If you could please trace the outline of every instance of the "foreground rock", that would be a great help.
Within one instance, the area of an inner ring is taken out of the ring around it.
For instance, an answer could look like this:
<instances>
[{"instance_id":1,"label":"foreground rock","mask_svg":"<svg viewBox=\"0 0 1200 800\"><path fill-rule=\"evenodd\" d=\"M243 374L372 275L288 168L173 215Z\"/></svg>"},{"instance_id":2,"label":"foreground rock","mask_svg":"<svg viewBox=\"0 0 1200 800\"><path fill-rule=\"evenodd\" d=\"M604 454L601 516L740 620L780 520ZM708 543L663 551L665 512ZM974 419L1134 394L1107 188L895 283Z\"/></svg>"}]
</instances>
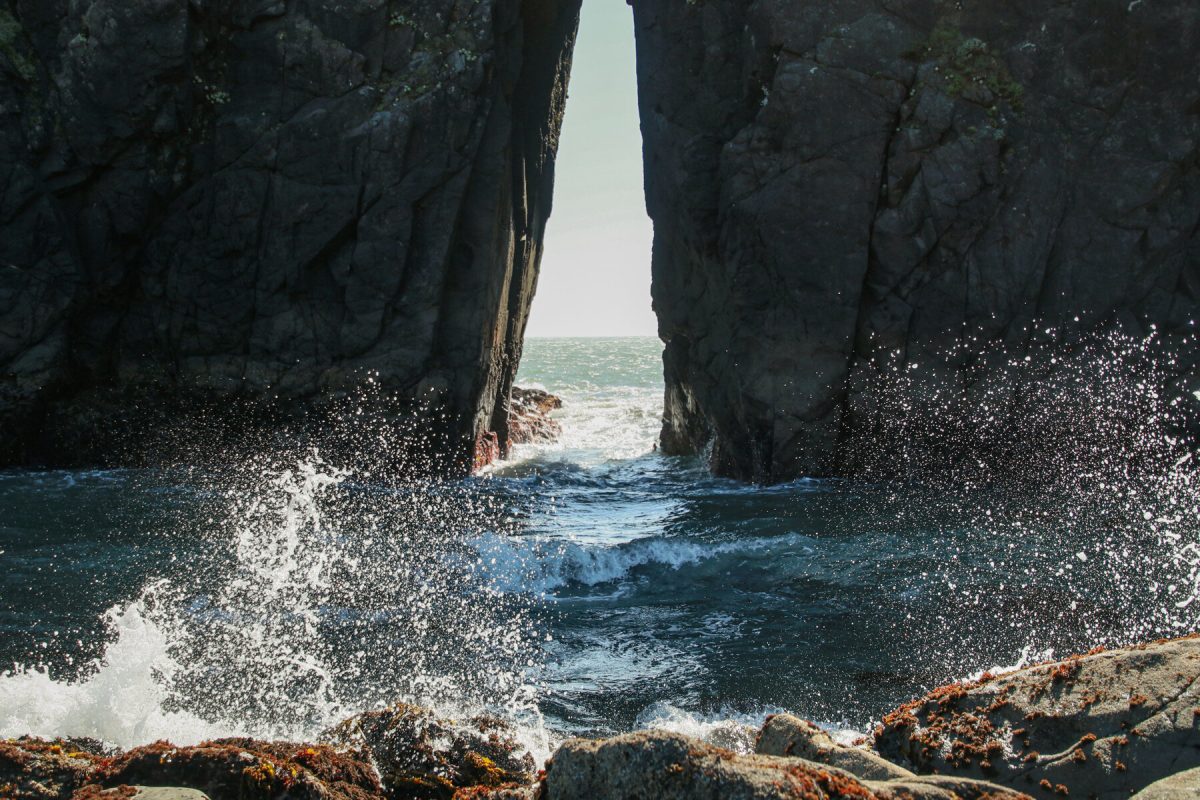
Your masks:
<instances>
[{"instance_id":1,"label":"foreground rock","mask_svg":"<svg viewBox=\"0 0 1200 800\"><path fill-rule=\"evenodd\" d=\"M383 711L365 713L344 722L327 734L326 738L364 761L374 764L391 796L398 798L451 798L460 788L518 786L532 783L536 766L532 757L515 739L510 726L495 717L481 716L459 722L438 718L428 710L412 705L401 704Z\"/></svg>"},{"instance_id":2,"label":"foreground rock","mask_svg":"<svg viewBox=\"0 0 1200 800\"><path fill-rule=\"evenodd\" d=\"M0 742L0 797L15 800L38 798L70 798L74 792L86 784L99 759L110 754L97 741L82 739L62 739L50 742L24 737Z\"/></svg>"},{"instance_id":3,"label":"foreground rock","mask_svg":"<svg viewBox=\"0 0 1200 800\"><path fill-rule=\"evenodd\" d=\"M892 781L863 781L844 771L801 759L758 755L739 755L677 734L665 732L640 732L602 741L574 740L565 743L548 763L540 794L545 800L654 798L660 800L759 800L768 798L816 800L827 798L938 800L1015 800L1026 796L997 786L967 779L916 777Z\"/></svg>"},{"instance_id":4,"label":"foreground rock","mask_svg":"<svg viewBox=\"0 0 1200 800\"><path fill-rule=\"evenodd\" d=\"M561 398L542 390L513 387L509 412L509 444L546 443L556 441L562 433L561 424L551 416L554 411L562 408L563 404Z\"/></svg>"},{"instance_id":5,"label":"foreground rock","mask_svg":"<svg viewBox=\"0 0 1200 800\"><path fill-rule=\"evenodd\" d=\"M580 0L462 0L239 2L10 0L0 5L0 394L0 465L123 461L125 439L215 406L213 426L243 407L293 420L370 381L402 408L426 410L423 433L435 438L422 460L440 460L447 471L467 471L475 442L489 429L506 442L508 401L539 265Z\"/></svg>"},{"instance_id":6,"label":"foreground rock","mask_svg":"<svg viewBox=\"0 0 1200 800\"><path fill-rule=\"evenodd\" d=\"M874 780L887 780L914 777L914 773L889 762L867 749L842 745L834 741L827 733L814 723L786 714L778 714L768 718L756 740L755 750L757 754L799 758L836 767L863 779Z\"/></svg>"},{"instance_id":7,"label":"foreground rock","mask_svg":"<svg viewBox=\"0 0 1200 800\"><path fill-rule=\"evenodd\" d=\"M1155 322L1160 333L1186 335L1200 308L1195 155L1200 136L1200 89L1193 66L1200 47L1200 5L1192 0L1145 2L1006 0L862 0L839 2L638 0L634 7L648 211L654 222L653 295L665 351L666 405L663 446L667 452L711 453L713 468L735 478L773 481L837 469L839 447L847 433L869 428L885 399L871 393L876 357L897 357L902 368L930 365L953 347L945 373L909 373L959 391L978 347L1002 341L1020 351L1031 340L1031 320L1069 331L1119 324L1138 338ZM1195 365L1196 349L1182 350Z\"/></svg>"},{"instance_id":8,"label":"foreground rock","mask_svg":"<svg viewBox=\"0 0 1200 800\"><path fill-rule=\"evenodd\" d=\"M966 684L948 685L887 715L875 736L875 747L882 756L921 773L933 772L983 778L1045 798L1063 797L1125 798L1154 782L1200 764L1200 638L1192 637L1076 657Z\"/></svg>"},{"instance_id":9,"label":"foreground rock","mask_svg":"<svg viewBox=\"0 0 1200 800\"><path fill-rule=\"evenodd\" d=\"M115 755L101 750L93 743L77 740L42 741L29 738L0 742L0 797L10 800L101 800L137 798L144 800L198 800L202 798L288 798L292 800L381 800L385 794L370 764L335 752L331 747L278 742L260 742L243 739L219 740L182 748L162 741Z\"/></svg>"},{"instance_id":10,"label":"foreground rock","mask_svg":"<svg viewBox=\"0 0 1200 800\"><path fill-rule=\"evenodd\" d=\"M1195 768L1155 782L1135 795L1133 800L1200 800L1200 768Z\"/></svg>"}]
</instances>

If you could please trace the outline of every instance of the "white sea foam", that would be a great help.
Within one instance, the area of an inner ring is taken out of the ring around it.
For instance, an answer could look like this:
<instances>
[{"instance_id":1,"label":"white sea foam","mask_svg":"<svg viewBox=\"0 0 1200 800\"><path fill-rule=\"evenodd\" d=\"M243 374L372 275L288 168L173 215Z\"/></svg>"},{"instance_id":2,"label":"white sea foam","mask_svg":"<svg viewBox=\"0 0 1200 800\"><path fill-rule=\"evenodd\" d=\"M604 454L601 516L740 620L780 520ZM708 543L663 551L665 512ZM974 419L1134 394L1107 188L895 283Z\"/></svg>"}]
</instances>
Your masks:
<instances>
[{"instance_id":1,"label":"white sea foam","mask_svg":"<svg viewBox=\"0 0 1200 800\"><path fill-rule=\"evenodd\" d=\"M487 575L491 585L501 591L546 593L573 583L588 586L596 586L626 579L638 568L653 565L677 570L716 558L734 555L756 556L812 553L808 537L795 534L710 544L691 540L652 537L617 543L583 542L531 537L515 537L486 533L469 542L477 553L481 571Z\"/></svg>"},{"instance_id":2,"label":"white sea foam","mask_svg":"<svg viewBox=\"0 0 1200 800\"><path fill-rule=\"evenodd\" d=\"M149 589L141 598L128 606L114 608L106 616L114 638L101 659L90 665L85 678L75 682L53 680L43 669L25 669L0 677L0 738L27 734L44 737L67 736L91 737L125 748L167 737L183 745L220 735L237 735L243 732L228 725L210 723L191 713L168 710L166 687L180 668L171 655L169 637L148 614L147 604L161 585Z\"/></svg>"},{"instance_id":3,"label":"white sea foam","mask_svg":"<svg viewBox=\"0 0 1200 800\"><path fill-rule=\"evenodd\" d=\"M504 714L523 726L522 735L536 753L549 747L530 676L540 654L540 632L523 600L470 591L472 564L448 568L445 553L461 547L461 536L491 512L486 501L468 493L415 491L405 495L343 489L349 474L312 453L284 470L252 465L212 495L213 504L195 535L211 538L212 557L150 584L135 601L109 610L110 641L101 658L73 678L54 679L39 667L20 667L0 678L0 735L91 736L124 748L164 738L183 744L226 734L305 740L358 711L405 699L454 716L488 711Z\"/></svg>"}]
</instances>

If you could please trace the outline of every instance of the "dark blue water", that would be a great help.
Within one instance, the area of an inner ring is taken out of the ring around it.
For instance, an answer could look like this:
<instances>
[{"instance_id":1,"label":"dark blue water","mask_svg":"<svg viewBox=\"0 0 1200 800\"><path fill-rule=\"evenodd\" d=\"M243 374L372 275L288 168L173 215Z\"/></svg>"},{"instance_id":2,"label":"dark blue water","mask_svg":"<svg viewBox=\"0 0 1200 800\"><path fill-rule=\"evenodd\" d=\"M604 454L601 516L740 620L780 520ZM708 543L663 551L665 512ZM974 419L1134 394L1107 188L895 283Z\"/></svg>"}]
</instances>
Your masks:
<instances>
[{"instance_id":1,"label":"dark blue water","mask_svg":"<svg viewBox=\"0 0 1200 800\"><path fill-rule=\"evenodd\" d=\"M892 706L943 681L1045 655L1181 632L1195 625L1197 500L1190 461L1152 480L1117 469L1109 477L1025 492L1007 485L811 480L759 489L711 478L697 460L663 457L654 448L661 410L660 348L654 339L529 341L521 381L563 395L561 442L519 449L512 462L463 483L377 487L306 452L254 463L213 470L17 473L0 474L0 660L16 670L0 681L0 733L91 734L125 745L163 736L184 740L217 733L303 736L361 708L406 698L451 709L493 707L519 720L536 748L566 733L603 733L656 724L714 737L781 708L840 728L862 729Z\"/></svg>"}]
</instances>

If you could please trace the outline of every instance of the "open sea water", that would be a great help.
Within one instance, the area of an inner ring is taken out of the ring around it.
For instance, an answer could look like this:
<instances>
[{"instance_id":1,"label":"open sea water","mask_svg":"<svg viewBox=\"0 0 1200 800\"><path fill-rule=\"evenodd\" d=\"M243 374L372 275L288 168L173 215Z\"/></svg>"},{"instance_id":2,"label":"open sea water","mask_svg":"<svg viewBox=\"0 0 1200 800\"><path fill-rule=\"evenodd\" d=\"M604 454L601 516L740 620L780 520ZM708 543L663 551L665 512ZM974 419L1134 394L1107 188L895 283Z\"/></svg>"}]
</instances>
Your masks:
<instances>
[{"instance_id":1,"label":"open sea water","mask_svg":"<svg viewBox=\"0 0 1200 800\"><path fill-rule=\"evenodd\" d=\"M562 396L560 442L517 447L512 459L466 481L388 486L328 462L319 452L273 453L217 469L0 472L0 671L0 735L88 735L125 747L166 737L180 743L233 734L303 739L360 710L408 699L454 714L486 709L508 715L540 756L563 737L663 726L739 748L768 712L787 710L843 732L863 731L895 705L950 679L1092 648L1195 630L1200 533L1195 465L1166 432L1161 434L1172 455L1148 473L1118 448L1051 490L1021 492L1000 481L803 480L765 488L712 478L699 460L657 453L663 397L661 343L650 338L529 340L519 381Z\"/></svg>"}]
</instances>

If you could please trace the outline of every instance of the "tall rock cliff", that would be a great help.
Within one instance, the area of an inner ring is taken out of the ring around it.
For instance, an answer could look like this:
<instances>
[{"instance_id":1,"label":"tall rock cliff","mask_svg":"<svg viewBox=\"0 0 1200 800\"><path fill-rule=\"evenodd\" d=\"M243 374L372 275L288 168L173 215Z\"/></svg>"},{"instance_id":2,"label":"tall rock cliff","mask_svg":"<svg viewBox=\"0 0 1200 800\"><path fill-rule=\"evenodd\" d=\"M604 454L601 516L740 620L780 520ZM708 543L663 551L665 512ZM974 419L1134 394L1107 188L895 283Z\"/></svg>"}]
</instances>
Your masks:
<instances>
[{"instance_id":1,"label":"tall rock cliff","mask_svg":"<svg viewBox=\"0 0 1200 800\"><path fill-rule=\"evenodd\" d=\"M579 0L522 0L0 0L0 463L62 463L102 459L116 427L170 420L172 409L233 400L268 403L279 414L304 414L373 380L379 394L425 410L429 426L448 437L442 469L466 469L474 442L490 429L506 439L505 409L537 274Z\"/></svg>"},{"instance_id":2,"label":"tall rock cliff","mask_svg":"<svg viewBox=\"0 0 1200 800\"><path fill-rule=\"evenodd\" d=\"M1167 332L1185 332L1200 314L1200 6L1190 0L956 0L634 0L648 207L655 224L653 294L666 349L667 409L662 443L669 452L708 451L718 473L767 482L836 469L839 440L854 423L851 409L871 404L859 391L876 355L899 352L900 364L923 362L962 343L1000 341L1017 350L1028 345L1033 320L1067 332L1116 323L1135 333L1155 324Z\"/></svg>"}]
</instances>

